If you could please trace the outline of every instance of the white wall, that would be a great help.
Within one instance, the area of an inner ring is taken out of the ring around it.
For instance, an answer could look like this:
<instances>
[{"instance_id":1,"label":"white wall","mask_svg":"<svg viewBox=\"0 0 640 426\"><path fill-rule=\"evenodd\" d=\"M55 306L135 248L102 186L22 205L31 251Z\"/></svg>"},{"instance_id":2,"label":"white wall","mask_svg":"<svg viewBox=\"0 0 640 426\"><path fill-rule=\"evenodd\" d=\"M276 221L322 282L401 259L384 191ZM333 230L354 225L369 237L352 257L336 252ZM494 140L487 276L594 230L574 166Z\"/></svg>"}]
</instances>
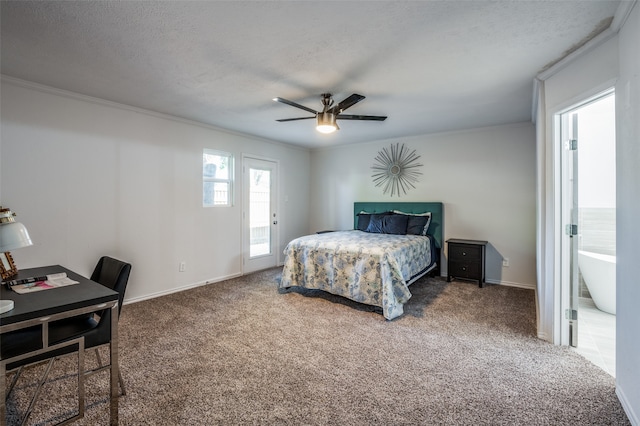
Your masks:
<instances>
[{"instance_id":1,"label":"white wall","mask_svg":"<svg viewBox=\"0 0 640 426\"><path fill-rule=\"evenodd\" d=\"M534 288L536 279L535 259L535 130L531 122L511 125L476 129L466 131L418 136L399 140L381 141L316 150L312 151L311 198L311 232L326 229L353 229L353 202L358 201L439 201L444 202L444 238L460 238L488 240L487 261L487 278L489 282ZM415 188L400 197L386 194L372 182L372 166L378 151L397 142L403 143L420 156L422 175ZM509 257L510 267L502 268L502 257ZM446 273L446 261L442 273Z\"/></svg>"},{"instance_id":2,"label":"white wall","mask_svg":"<svg viewBox=\"0 0 640 426\"><path fill-rule=\"evenodd\" d=\"M637 312L640 301L640 262L638 262L638 243L640 237L640 169L640 94L640 6L637 2L619 34L619 77L616 87L617 143L617 316L616 348L617 393L633 425L640 425L640 368L638 368L640 357L640 317Z\"/></svg>"},{"instance_id":3,"label":"white wall","mask_svg":"<svg viewBox=\"0 0 640 426\"><path fill-rule=\"evenodd\" d=\"M579 117L578 130L579 139L578 160L578 171L579 191L578 200L580 208L599 209L616 208L615 179L616 163L615 140L615 96L609 96L603 99L580 108L578 112Z\"/></svg>"},{"instance_id":4,"label":"white wall","mask_svg":"<svg viewBox=\"0 0 640 426\"><path fill-rule=\"evenodd\" d=\"M636 3L618 35L580 55L544 81L546 104L546 132L539 170L544 174L541 183L542 205L541 210L550 219L545 226L542 243L545 249L543 254L545 267L541 276L543 292L540 296L541 320L539 334L544 334L557 343L561 313L559 304L558 245L558 239L554 237L553 221L558 207L558 194L554 193L555 166L553 154L553 114L615 84L616 94L616 121L617 277L616 358L616 392L633 425L640 424L640 370L637 363L640 358L640 342L638 335L640 320L636 312L640 299L640 264L637 260L637 242L640 238L640 226L637 219L640 214L640 173L637 168L640 163L640 51L637 44L640 39L640 7Z\"/></svg>"},{"instance_id":5,"label":"white wall","mask_svg":"<svg viewBox=\"0 0 640 426\"><path fill-rule=\"evenodd\" d=\"M290 239L305 233L308 228L308 195L310 154L308 150L234 134L189 122L3 78L1 108L1 202L16 212L20 221L27 226L35 245L12 253L19 269L50 264L61 264L86 275L90 274L99 256L107 254L129 261L133 267L126 300L137 300L214 280L242 274L241 208L242 194L240 159L243 153L280 160L280 239L279 254ZM202 208L202 154L204 147L226 151L235 155L235 205L228 208ZM186 272L178 272L179 261L186 261Z\"/></svg>"}]
</instances>

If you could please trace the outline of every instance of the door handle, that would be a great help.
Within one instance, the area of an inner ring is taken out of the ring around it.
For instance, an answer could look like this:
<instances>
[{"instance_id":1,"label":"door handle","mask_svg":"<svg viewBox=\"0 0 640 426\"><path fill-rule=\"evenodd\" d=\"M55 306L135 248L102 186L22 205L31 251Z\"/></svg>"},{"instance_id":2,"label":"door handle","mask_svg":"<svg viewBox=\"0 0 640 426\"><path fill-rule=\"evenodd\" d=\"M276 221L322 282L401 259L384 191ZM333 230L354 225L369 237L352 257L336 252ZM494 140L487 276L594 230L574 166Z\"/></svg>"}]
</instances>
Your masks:
<instances>
[{"instance_id":1,"label":"door handle","mask_svg":"<svg viewBox=\"0 0 640 426\"><path fill-rule=\"evenodd\" d=\"M273 225L277 225L278 223L278 221L273 221Z\"/></svg>"}]
</instances>

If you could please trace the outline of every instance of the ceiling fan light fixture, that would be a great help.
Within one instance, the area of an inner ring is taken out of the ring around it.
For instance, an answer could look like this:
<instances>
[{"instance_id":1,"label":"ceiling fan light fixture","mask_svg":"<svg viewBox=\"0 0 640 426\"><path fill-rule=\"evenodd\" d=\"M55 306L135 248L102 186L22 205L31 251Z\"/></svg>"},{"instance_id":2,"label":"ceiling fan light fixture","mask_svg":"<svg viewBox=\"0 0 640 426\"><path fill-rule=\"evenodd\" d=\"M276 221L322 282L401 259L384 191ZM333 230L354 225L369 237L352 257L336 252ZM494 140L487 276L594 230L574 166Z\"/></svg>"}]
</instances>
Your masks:
<instances>
[{"instance_id":1,"label":"ceiling fan light fixture","mask_svg":"<svg viewBox=\"0 0 640 426\"><path fill-rule=\"evenodd\" d=\"M321 112L289 100L279 97L273 98L274 101L288 105L308 112L314 115L309 116L281 119L275 120L279 122L285 122L311 119L316 118L317 123L316 128L317 131L324 134L330 134L340 129L336 122L337 118L348 120L381 121L386 120L387 116L360 115L342 114L346 110L366 98L365 97L355 93L349 96L342 101L335 105L330 93L323 93L322 98L323 108Z\"/></svg>"},{"instance_id":2,"label":"ceiling fan light fixture","mask_svg":"<svg viewBox=\"0 0 640 426\"><path fill-rule=\"evenodd\" d=\"M317 125L316 130L321 133L327 134L335 132L337 130L337 126L335 120L335 114L328 112L317 113Z\"/></svg>"}]
</instances>

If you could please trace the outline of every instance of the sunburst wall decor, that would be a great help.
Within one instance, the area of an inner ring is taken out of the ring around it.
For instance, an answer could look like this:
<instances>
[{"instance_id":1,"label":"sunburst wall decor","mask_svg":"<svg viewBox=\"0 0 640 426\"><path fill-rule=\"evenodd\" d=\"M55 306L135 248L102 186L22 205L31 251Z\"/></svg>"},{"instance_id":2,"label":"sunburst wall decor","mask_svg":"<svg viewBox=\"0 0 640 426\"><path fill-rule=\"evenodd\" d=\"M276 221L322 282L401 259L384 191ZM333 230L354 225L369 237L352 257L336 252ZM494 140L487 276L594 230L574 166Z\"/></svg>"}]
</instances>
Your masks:
<instances>
[{"instance_id":1,"label":"sunburst wall decor","mask_svg":"<svg viewBox=\"0 0 640 426\"><path fill-rule=\"evenodd\" d=\"M424 166L416 161L421 157L413 150L411 151L402 144L397 143L391 145L390 148L383 148L377 155L374 160L375 162L372 168L374 172L372 176L376 186L382 186L384 194L390 192L392 196L396 195L401 196L400 190L404 195L409 188L415 188L414 183L418 181L418 176L422 174L417 168Z\"/></svg>"}]
</instances>

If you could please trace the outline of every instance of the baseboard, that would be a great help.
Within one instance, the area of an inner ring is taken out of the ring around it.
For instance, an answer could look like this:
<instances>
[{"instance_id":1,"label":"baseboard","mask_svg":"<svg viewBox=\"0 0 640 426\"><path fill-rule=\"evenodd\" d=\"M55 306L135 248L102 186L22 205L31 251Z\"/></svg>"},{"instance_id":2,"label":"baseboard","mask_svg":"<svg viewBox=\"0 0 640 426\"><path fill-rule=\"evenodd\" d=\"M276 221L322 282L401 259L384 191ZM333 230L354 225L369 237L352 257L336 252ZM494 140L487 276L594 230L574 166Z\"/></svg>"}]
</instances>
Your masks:
<instances>
[{"instance_id":1,"label":"baseboard","mask_svg":"<svg viewBox=\"0 0 640 426\"><path fill-rule=\"evenodd\" d=\"M536 290L536 288L535 284L526 284L506 281L498 280L487 279L486 278L485 283L490 284L494 284L512 287L514 287L532 290ZM444 278L448 278L446 274L443 274L442 271L440 277Z\"/></svg>"},{"instance_id":2,"label":"baseboard","mask_svg":"<svg viewBox=\"0 0 640 426\"><path fill-rule=\"evenodd\" d=\"M124 305L138 302L179 292L222 281L238 277L242 275L241 273L236 273L225 276L198 282L178 287L133 298L126 298L123 303ZM515 283L506 281L486 280L487 283L535 290L535 287L527 284ZM441 277L446 279L446 275L440 275Z\"/></svg>"},{"instance_id":3,"label":"baseboard","mask_svg":"<svg viewBox=\"0 0 640 426\"><path fill-rule=\"evenodd\" d=\"M620 388L616 386L616 394L628 418L633 426L637 426L640 425L640 418L636 414L628 400L625 396L623 392Z\"/></svg>"},{"instance_id":4,"label":"baseboard","mask_svg":"<svg viewBox=\"0 0 640 426\"><path fill-rule=\"evenodd\" d=\"M537 337L542 340L546 341L550 343L552 343L551 340L547 334L543 332L538 332Z\"/></svg>"},{"instance_id":5,"label":"baseboard","mask_svg":"<svg viewBox=\"0 0 640 426\"><path fill-rule=\"evenodd\" d=\"M153 293L146 295L138 297L123 300L123 305L125 305L155 298L187 290L214 283L238 277L242 275L241 273L236 273L225 276L194 283L158 292Z\"/></svg>"},{"instance_id":6,"label":"baseboard","mask_svg":"<svg viewBox=\"0 0 640 426\"><path fill-rule=\"evenodd\" d=\"M494 280L488 279L487 278L486 283L490 284L494 284L512 287L522 288L524 289L535 290L536 288L535 284L528 284L512 282L499 280Z\"/></svg>"}]
</instances>

